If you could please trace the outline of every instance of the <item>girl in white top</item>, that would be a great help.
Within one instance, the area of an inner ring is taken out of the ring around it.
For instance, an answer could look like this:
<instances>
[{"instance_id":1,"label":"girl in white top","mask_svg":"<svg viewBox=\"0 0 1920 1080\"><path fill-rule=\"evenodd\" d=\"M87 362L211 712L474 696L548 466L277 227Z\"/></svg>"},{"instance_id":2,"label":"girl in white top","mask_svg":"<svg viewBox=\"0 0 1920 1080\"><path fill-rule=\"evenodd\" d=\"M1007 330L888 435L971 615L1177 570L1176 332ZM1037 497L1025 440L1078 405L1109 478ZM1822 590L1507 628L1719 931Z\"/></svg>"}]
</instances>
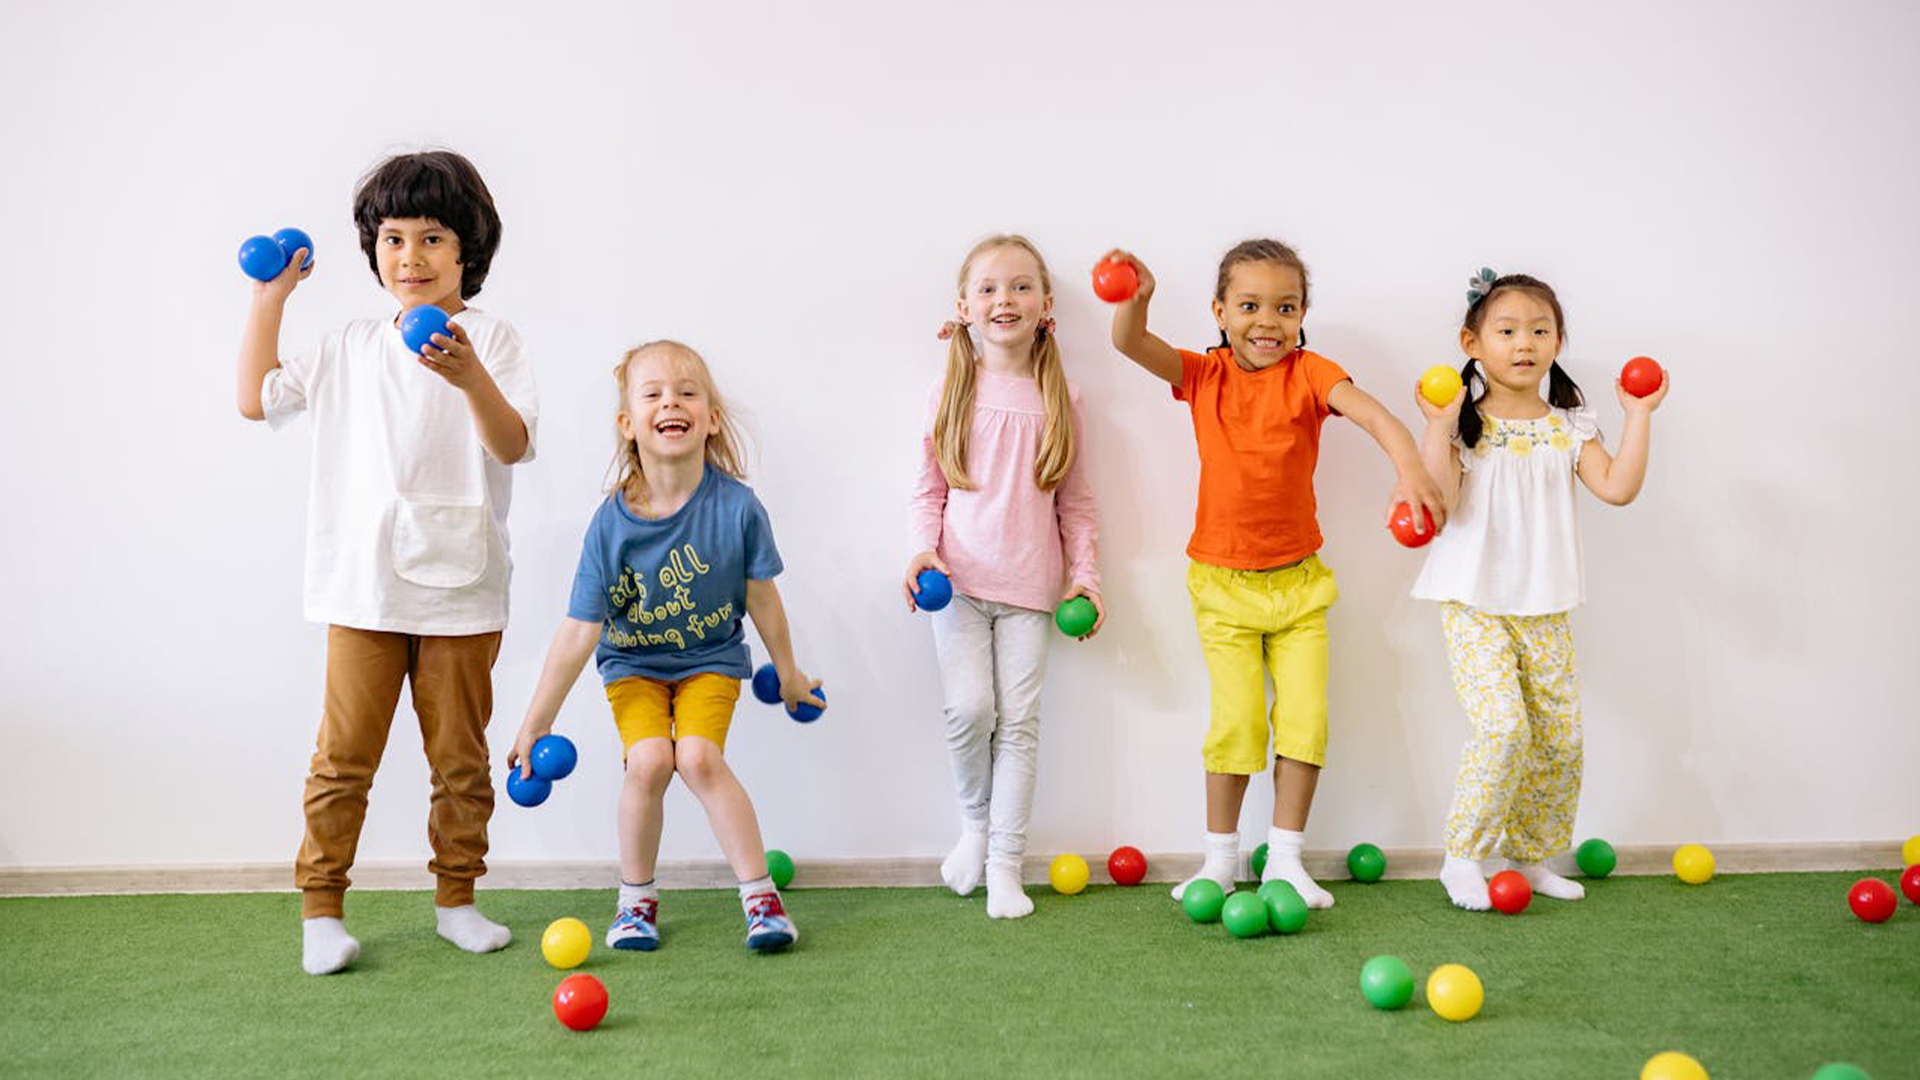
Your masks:
<instances>
[{"instance_id":1,"label":"girl in white top","mask_svg":"<svg viewBox=\"0 0 1920 1080\"><path fill-rule=\"evenodd\" d=\"M1646 473L1651 415L1667 393L1667 381L1643 399L1614 387L1626 415L1619 456L1609 455L1579 388L1555 360L1566 335L1562 309L1551 287L1533 277L1480 271L1460 332L1463 388L1445 407L1436 407L1416 389L1415 400L1427 419L1421 457L1447 498L1447 527L1436 536L1411 595L1440 602L1455 689L1474 726L1464 750L1445 831L1446 857L1440 878L1454 904L1473 911L1491 906L1482 862L1498 851L1517 865L1536 893L1569 901L1583 897L1583 887L1546 869L1545 860L1568 849L1581 780L1582 742L1577 676L1566 613L1584 599L1572 480L1576 478L1607 504L1624 505L1636 498Z\"/></svg>"}]
</instances>

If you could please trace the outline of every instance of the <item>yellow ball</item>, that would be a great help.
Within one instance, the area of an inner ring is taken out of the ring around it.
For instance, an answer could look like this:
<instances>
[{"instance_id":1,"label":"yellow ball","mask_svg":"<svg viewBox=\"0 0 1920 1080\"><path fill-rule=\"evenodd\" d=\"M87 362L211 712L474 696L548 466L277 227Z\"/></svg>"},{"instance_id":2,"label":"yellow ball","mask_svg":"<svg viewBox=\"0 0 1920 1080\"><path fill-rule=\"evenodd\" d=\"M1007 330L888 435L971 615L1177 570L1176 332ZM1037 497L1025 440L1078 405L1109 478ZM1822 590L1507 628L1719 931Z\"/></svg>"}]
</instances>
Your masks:
<instances>
[{"instance_id":1,"label":"yellow ball","mask_svg":"<svg viewBox=\"0 0 1920 1080\"><path fill-rule=\"evenodd\" d=\"M1706 883L1714 876L1715 860L1710 850L1699 844L1686 844L1676 849L1672 860L1675 873L1684 883L1696 885Z\"/></svg>"},{"instance_id":2,"label":"yellow ball","mask_svg":"<svg viewBox=\"0 0 1920 1080\"><path fill-rule=\"evenodd\" d=\"M592 936L587 926L579 919L572 917L563 917L550 924L543 934L541 948L543 956L552 967L563 970L577 967L586 959L591 950Z\"/></svg>"},{"instance_id":3,"label":"yellow ball","mask_svg":"<svg viewBox=\"0 0 1920 1080\"><path fill-rule=\"evenodd\" d=\"M1708 1074L1698 1061L1689 1055L1675 1051L1665 1051L1655 1055L1646 1062L1640 1074L1640 1080L1709 1080Z\"/></svg>"},{"instance_id":4,"label":"yellow ball","mask_svg":"<svg viewBox=\"0 0 1920 1080\"><path fill-rule=\"evenodd\" d=\"M1908 837L1903 846L1902 851L1903 865L1911 865L1920 864L1920 834Z\"/></svg>"},{"instance_id":5,"label":"yellow ball","mask_svg":"<svg viewBox=\"0 0 1920 1080\"><path fill-rule=\"evenodd\" d=\"M1089 878L1089 867L1084 859L1075 854L1065 854L1054 857L1049 868L1049 879L1054 889L1059 893L1066 895L1078 894L1087 886Z\"/></svg>"},{"instance_id":6,"label":"yellow ball","mask_svg":"<svg viewBox=\"0 0 1920 1080\"><path fill-rule=\"evenodd\" d=\"M1459 373L1454 369L1445 365L1435 365L1427 370L1420 379L1420 389L1423 396L1435 406L1443 408L1450 403L1460 391L1463 385Z\"/></svg>"},{"instance_id":7,"label":"yellow ball","mask_svg":"<svg viewBox=\"0 0 1920 1080\"><path fill-rule=\"evenodd\" d=\"M1438 1015L1447 1020L1458 1022L1470 1019L1478 1013L1484 1001L1484 992L1481 982L1473 971L1461 964L1446 964L1434 969L1427 980L1426 995L1429 1006Z\"/></svg>"}]
</instances>

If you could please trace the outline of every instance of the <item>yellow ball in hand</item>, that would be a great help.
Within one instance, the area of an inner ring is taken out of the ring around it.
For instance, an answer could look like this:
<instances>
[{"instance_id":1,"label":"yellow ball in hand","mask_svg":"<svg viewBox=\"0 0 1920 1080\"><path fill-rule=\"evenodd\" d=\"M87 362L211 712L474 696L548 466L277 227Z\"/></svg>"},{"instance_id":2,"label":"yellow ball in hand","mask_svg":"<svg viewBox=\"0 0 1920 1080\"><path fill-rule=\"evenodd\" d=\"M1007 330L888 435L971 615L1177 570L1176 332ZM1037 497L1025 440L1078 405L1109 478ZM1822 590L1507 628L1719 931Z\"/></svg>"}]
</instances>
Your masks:
<instances>
[{"instance_id":1,"label":"yellow ball in hand","mask_svg":"<svg viewBox=\"0 0 1920 1080\"><path fill-rule=\"evenodd\" d=\"M1433 969L1426 984L1426 995L1429 1006L1438 1015L1447 1020L1457 1022L1465 1021L1477 1015L1484 1001L1484 990L1476 974L1464 965L1449 963Z\"/></svg>"},{"instance_id":2,"label":"yellow ball in hand","mask_svg":"<svg viewBox=\"0 0 1920 1080\"><path fill-rule=\"evenodd\" d=\"M1089 881L1089 867L1084 859L1075 854L1064 854L1053 858L1049 868L1049 879L1056 892L1065 895L1074 895L1084 890Z\"/></svg>"},{"instance_id":3,"label":"yellow ball in hand","mask_svg":"<svg viewBox=\"0 0 1920 1080\"><path fill-rule=\"evenodd\" d=\"M1715 859L1710 850L1700 844L1686 844L1676 849L1672 860L1675 873L1685 883L1695 885L1704 884L1713 877L1715 870Z\"/></svg>"},{"instance_id":4,"label":"yellow ball in hand","mask_svg":"<svg viewBox=\"0 0 1920 1080\"><path fill-rule=\"evenodd\" d=\"M543 934L541 948L543 956L552 967L563 970L575 968L586 959L591 950L592 936L587 926L579 919L572 917L564 917L551 923Z\"/></svg>"},{"instance_id":5,"label":"yellow ball in hand","mask_svg":"<svg viewBox=\"0 0 1920 1080\"><path fill-rule=\"evenodd\" d=\"M1436 407L1443 408L1449 404L1460 391L1463 385L1459 372L1445 365L1435 365L1425 372L1420 381L1420 389L1423 396Z\"/></svg>"},{"instance_id":6,"label":"yellow ball in hand","mask_svg":"<svg viewBox=\"0 0 1920 1080\"><path fill-rule=\"evenodd\" d=\"M1689 1055L1675 1051L1666 1051L1657 1054L1646 1062L1640 1075L1641 1080L1709 1080L1708 1074L1698 1061Z\"/></svg>"}]
</instances>

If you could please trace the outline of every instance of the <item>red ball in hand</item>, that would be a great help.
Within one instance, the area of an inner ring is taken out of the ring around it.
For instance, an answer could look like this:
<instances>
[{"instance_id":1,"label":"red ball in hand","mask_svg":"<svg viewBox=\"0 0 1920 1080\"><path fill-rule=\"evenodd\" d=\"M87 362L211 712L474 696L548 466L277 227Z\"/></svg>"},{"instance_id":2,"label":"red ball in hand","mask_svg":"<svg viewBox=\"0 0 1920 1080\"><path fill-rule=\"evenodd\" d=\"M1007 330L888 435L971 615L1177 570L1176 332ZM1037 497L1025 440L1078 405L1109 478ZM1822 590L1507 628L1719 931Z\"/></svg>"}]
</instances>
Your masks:
<instances>
[{"instance_id":1,"label":"red ball in hand","mask_svg":"<svg viewBox=\"0 0 1920 1080\"><path fill-rule=\"evenodd\" d=\"M1126 302L1135 295L1139 285L1138 273L1129 261L1107 259L1097 264L1092 273L1093 290L1100 299L1111 303Z\"/></svg>"},{"instance_id":2,"label":"red ball in hand","mask_svg":"<svg viewBox=\"0 0 1920 1080\"><path fill-rule=\"evenodd\" d=\"M1886 922L1892 915L1897 907L1897 898L1892 888L1882 881L1872 878L1864 878L1854 883L1848 894L1848 903L1854 913L1864 921L1872 923Z\"/></svg>"},{"instance_id":3,"label":"red ball in hand","mask_svg":"<svg viewBox=\"0 0 1920 1080\"><path fill-rule=\"evenodd\" d=\"M1121 846L1112 852L1108 861L1109 875L1116 884L1124 886L1133 886L1138 884L1144 879L1147 869L1147 863L1144 854L1133 846Z\"/></svg>"},{"instance_id":4,"label":"red ball in hand","mask_svg":"<svg viewBox=\"0 0 1920 1080\"><path fill-rule=\"evenodd\" d=\"M1420 547L1431 541L1435 534L1434 525L1431 513L1423 506L1420 511L1423 520L1421 530L1416 532L1413 510L1408 503L1402 502L1396 506L1390 520L1390 529L1397 540L1403 545L1410 548Z\"/></svg>"},{"instance_id":5,"label":"red ball in hand","mask_svg":"<svg viewBox=\"0 0 1920 1080\"><path fill-rule=\"evenodd\" d=\"M1645 397L1657 391L1664 380L1665 374L1661 366L1650 357L1641 356L1630 359L1623 368L1620 379L1623 388L1634 397Z\"/></svg>"},{"instance_id":6,"label":"red ball in hand","mask_svg":"<svg viewBox=\"0 0 1920 1080\"><path fill-rule=\"evenodd\" d=\"M1911 903L1920 905L1920 863L1907 866L1901 877L1900 882L1901 891Z\"/></svg>"},{"instance_id":7,"label":"red ball in hand","mask_svg":"<svg viewBox=\"0 0 1920 1080\"><path fill-rule=\"evenodd\" d=\"M1519 914L1529 906L1533 893L1531 888L1523 875L1513 870L1506 870L1494 875L1488 883L1489 897L1493 907L1504 914L1512 915Z\"/></svg>"}]
</instances>

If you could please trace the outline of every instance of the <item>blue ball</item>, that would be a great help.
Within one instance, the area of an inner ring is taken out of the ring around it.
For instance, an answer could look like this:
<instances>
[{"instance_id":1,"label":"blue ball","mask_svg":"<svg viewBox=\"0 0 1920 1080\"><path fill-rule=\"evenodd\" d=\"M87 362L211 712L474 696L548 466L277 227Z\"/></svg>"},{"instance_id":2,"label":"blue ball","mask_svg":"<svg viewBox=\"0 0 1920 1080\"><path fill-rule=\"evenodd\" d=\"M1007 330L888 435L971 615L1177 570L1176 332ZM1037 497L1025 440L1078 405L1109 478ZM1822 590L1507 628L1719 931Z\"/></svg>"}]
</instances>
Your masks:
<instances>
[{"instance_id":1,"label":"blue ball","mask_svg":"<svg viewBox=\"0 0 1920 1080\"><path fill-rule=\"evenodd\" d=\"M272 234L272 238L282 250L284 255L283 264L291 259L295 251L305 249L307 253L301 264L301 270L309 269L313 264L313 256L314 246L311 237L304 231L295 227L285 227Z\"/></svg>"},{"instance_id":2,"label":"blue ball","mask_svg":"<svg viewBox=\"0 0 1920 1080\"><path fill-rule=\"evenodd\" d=\"M801 723L810 723L817 719L824 712L823 708L803 702L793 706L789 706L787 710L792 719ZM828 699L822 688L815 688L812 693L824 703Z\"/></svg>"},{"instance_id":3,"label":"blue ball","mask_svg":"<svg viewBox=\"0 0 1920 1080\"><path fill-rule=\"evenodd\" d=\"M515 767L509 771L506 782L506 790L512 801L523 807L535 807L545 801L551 793L552 787L551 781L537 775L522 779L520 768Z\"/></svg>"},{"instance_id":4,"label":"blue ball","mask_svg":"<svg viewBox=\"0 0 1920 1080\"><path fill-rule=\"evenodd\" d=\"M409 309L400 316L399 328L404 341L413 353L418 354L430 341L433 335L446 333L449 317L442 309L432 305L421 305Z\"/></svg>"},{"instance_id":5,"label":"blue ball","mask_svg":"<svg viewBox=\"0 0 1920 1080\"><path fill-rule=\"evenodd\" d=\"M536 740L529 755L533 771L536 776L549 781L561 780L573 771L577 763L577 751L574 744L564 736L549 734Z\"/></svg>"},{"instance_id":6,"label":"blue ball","mask_svg":"<svg viewBox=\"0 0 1920 1080\"><path fill-rule=\"evenodd\" d=\"M758 669L752 679L752 691L755 697L764 704L774 705L781 704L780 683L774 664L768 663Z\"/></svg>"},{"instance_id":7,"label":"blue ball","mask_svg":"<svg viewBox=\"0 0 1920 1080\"><path fill-rule=\"evenodd\" d=\"M266 236L253 236L244 241L239 249L238 256L239 265L248 276L258 281L272 281L286 268L287 254L274 238Z\"/></svg>"},{"instance_id":8,"label":"blue ball","mask_svg":"<svg viewBox=\"0 0 1920 1080\"><path fill-rule=\"evenodd\" d=\"M951 582L947 575L934 568L929 567L920 571L916 579L917 592L915 599L916 606L925 611L932 612L941 610L950 602L952 595Z\"/></svg>"}]
</instances>

